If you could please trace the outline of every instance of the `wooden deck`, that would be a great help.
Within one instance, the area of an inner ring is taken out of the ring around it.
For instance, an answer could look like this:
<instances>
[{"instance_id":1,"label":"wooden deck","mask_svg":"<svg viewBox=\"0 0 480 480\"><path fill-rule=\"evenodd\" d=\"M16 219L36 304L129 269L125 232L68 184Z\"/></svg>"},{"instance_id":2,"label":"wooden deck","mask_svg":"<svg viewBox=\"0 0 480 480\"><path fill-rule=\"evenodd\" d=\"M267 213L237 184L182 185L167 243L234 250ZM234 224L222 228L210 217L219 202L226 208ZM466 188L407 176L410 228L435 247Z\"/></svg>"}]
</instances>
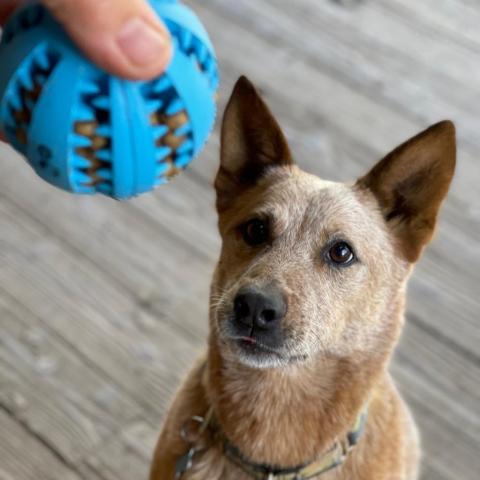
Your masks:
<instances>
[{"instance_id":1,"label":"wooden deck","mask_svg":"<svg viewBox=\"0 0 480 480\"><path fill-rule=\"evenodd\" d=\"M20 158L2 144L0 150L0 480L146 480L150 456L165 408L180 378L205 343L208 284L219 247L211 183L217 165L218 127L205 153L173 184L125 204L102 198L80 198L55 190L38 179ZM480 474L480 54L480 9L477 0L336 0L203 0L192 3L208 28L217 47L222 72L221 111L235 79L244 72L260 87L285 128L299 163L306 169L333 180L351 179L404 139L442 118L452 118L458 126L459 164L454 185L442 215L437 238L424 256L410 284L407 327L391 368L420 425L424 447L423 480L477 480Z\"/></svg>"}]
</instances>

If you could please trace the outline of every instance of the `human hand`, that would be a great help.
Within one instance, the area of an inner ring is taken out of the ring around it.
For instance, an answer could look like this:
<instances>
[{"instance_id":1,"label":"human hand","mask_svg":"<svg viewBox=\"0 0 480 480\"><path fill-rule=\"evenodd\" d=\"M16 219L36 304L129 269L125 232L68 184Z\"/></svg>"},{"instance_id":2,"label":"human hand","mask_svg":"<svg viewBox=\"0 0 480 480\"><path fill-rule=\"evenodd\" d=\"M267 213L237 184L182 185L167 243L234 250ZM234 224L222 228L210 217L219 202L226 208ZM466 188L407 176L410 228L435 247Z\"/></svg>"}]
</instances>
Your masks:
<instances>
[{"instance_id":1,"label":"human hand","mask_svg":"<svg viewBox=\"0 0 480 480\"><path fill-rule=\"evenodd\" d=\"M146 0L42 0L42 2L52 13L64 27L73 40L92 61L105 70L115 75L135 80L145 80L161 74L167 66L171 58L172 48L169 34L166 28L161 22ZM0 27L7 18L24 0L0 0Z\"/></svg>"}]
</instances>

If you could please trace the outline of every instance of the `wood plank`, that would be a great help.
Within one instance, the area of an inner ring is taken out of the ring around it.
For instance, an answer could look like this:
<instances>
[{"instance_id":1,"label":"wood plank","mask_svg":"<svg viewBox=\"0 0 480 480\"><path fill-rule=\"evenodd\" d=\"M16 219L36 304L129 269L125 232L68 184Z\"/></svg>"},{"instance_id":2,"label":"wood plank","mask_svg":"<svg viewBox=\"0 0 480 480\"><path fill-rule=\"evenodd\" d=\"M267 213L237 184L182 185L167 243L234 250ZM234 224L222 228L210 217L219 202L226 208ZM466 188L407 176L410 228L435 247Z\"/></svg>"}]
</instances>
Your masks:
<instances>
[{"instance_id":1,"label":"wood plank","mask_svg":"<svg viewBox=\"0 0 480 480\"><path fill-rule=\"evenodd\" d=\"M480 436L480 419L477 414L480 401L480 392L478 388L478 380L480 376L480 363L476 363L447 347L428 332L422 331L418 326L407 319L405 330L400 344L394 356L393 367L393 373L400 372L405 391L415 391L415 395L418 401L444 417L446 423L450 425L448 431L458 429L465 438L470 438L469 442L474 442ZM459 392L461 392L461 402L457 401Z\"/></svg>"},{"instance_id":2,"label":"wood plank","mask_svg":"<svg viewBox=\"0 0 480 480\"><path fill-rule=\"evenodd\" d=\"M148 309L164 320L173 319L175 310L184 300L206 299L213 261L206 263L203 259L205 248L198 246L195 250L193 245L201 245L201 238L209 239L209 235L200 236L202 229L194 236L187 224L192 224L192 216L186 217L182 212L177 216L183 227L182 233L190 233L185 240L177 234L172 238L166 226L175 231L176 222L172 224L173 212L157 213L166 222L162 225L152 222L151 218L129 204L98 197L92 198L75 197L64 192L52 191L51 187L33 175L28 166L21 164L18 156L2 155L7 172L0 181L5 188L0 195L8 194L15 203L14 212L6 222L18 222L21 218L25 228L42 231L35 244L24 245L27 250L34 248L37 262L42 262L41 245L48 250L48 241L41 240L53 235L61 240L61 245L71 256L80 258L74 272L65 272L66 278L77 273L86 279L78 285L72 285L65 279L53 278L58 284L59 292L69 295L80 288L85 292L85 303L94 305L113 322L132 322L137 310ZM180 328L193 338L203 335L198 321L193 318L188 326L175 321L170 322L176 328ZM23 175L25 181L33 182L29 192L20 189ZM184 273L179 265L191 265L188 281L185 281ZM19 250L12 238L12 254L21 255L24 250ZM98 274L91 281L86 278L90 269ZM122 316L111 312L112 304L122 311ZM16 175L8 181L9 166ZM172 204L182 205L182 202L171 199ZM61 253L55 263L63 262ZM181 191L176 190L175 196L181 197ZM20 204L22 212L18 210L16 204ZM52 192L61 196L60 200Z\"/></svg>"},{"instance_id":3,"label":"wood plank","mask_svg":"<svg viewBox=\"0 0 480 480\"><path fill-rule=\"evenodd\" d=\"M147 422L143 420L139 420L125 426L120 433L103 447L99 455L93 456L87 460L87 465L105 480L118 480L147 479L151 460L153 456L153 452L159 433L159 429L156 425L152 426L151 422Z\"/></svg>"},{"instance_id":4,"label":"wood plank","mask_svg":"<svg viewBox=\"0 0 480 480\"><path fill-rule=\"evenodd\" d=\"M401 388L402 393L412 409L421 432L423 441L422 448L425 455L429 460L429 464L434 466L448 478L452 480L463 479L476 479L480 466L479 462L477 442L472 442L470 438L465 438L461 430L457 428L452 428L446 420L443 414L433 411L418 395L418 391ZM395 375L401 386L404 382L400 369L396 369Z\"/></svg>"},{"instance_id":5,"label":"wood plank","mask_svg":"<svg viewBox=\"0 0 480 480\"><path fill-rule=\"evenodd\" d=\"M456 480L458 477L452 477L442 470L433 465L428 457L423 459L421 466L420 475L420 480Z\"/></svg>"},{"instance_id":6,"label":"wood plank","mask_svg":"<svg viewBox=\"0 0 480 480\"><path fill-rule=\"evenodd\" d=\"M480 20L480 15L477 0L465 0L457 1L443 0L439 1L431 0L427 0L420 2L416 2L413 0L395 0L391 2L383 1L383 5L405 18L405 20L418 27L435 32L437 36L450 39L452 41L472 50L474 53L478 53L478 47L480 44L480 33L478 27Z\"/></svg>"},{"instance_id":7,"label":"wood plank","mask_svg":"<svg viewBox=\"0 0 480 480\"><path fill-rule=\"evenodd\" d=\"M46 479L57 480L87 480L76 473L57 457L52 452L48 447L37 440L24 428L2 409L0 407L0 430L1 434L0 449L0 478L3 480L42 480Z\"/></svg>"},{"instance_id":8,"label":"wood plank","mask_svg":"<svg viewBox=\"0 0 480 480\"><path fill-rule=\"evenodd\" d=\"M30 312L12 299L0 296L0 316L2 320L2 333L0 343L0 375L2 386L0 393L0 406L6 409L40 438L45 439L57 453L71 464L75 464L93 451L116 431L119 425L127 422L139 415L141 410L115 383L99 374L76 355L70 345L64 343Z\"/></svg>"},{"instance_id":9,"label":"wood plank","mask_svg":"<svg viewBox=\"0 0 480 480\"><path fill-rule=\"evenodd\" d=\"M2 221L9 225L7 238L2 238L4 254L8 254L0 272L0 287L31 311L36 313L41 320L105 374L131 395L145 408L161 411L165 408L167 395L195 355L195 348L193 344L177 335L168 324L185 320L198 321L200 330L202 324L190 311L185 312L189 317L176 317L177 312L173 309L170 313L174 316L165 322L159 322L147 308L115 300L114 295L108 300L110 290L107 281L102 283L102 274L94 268L86 265L60 248L54 239L29 229L22 224L22 214L14 210L9 212L5 203L0 203L0 216L5 215ZM109 310L102 306L101 301L110 302ZM202 317L205 330L207 317Z\"/></svg>"},{"instance_id":10,"label":"wood plank","mask_svg":"<svg viewBox=\"0 0 480 480\"><path fill-rule=\"evenodd\" d=\"M225 20L241 26L257 37L250 40L245 33L240 37L249 44L261 40L264 45L251 55L251 62L263 54L277 53L283 57L282 69L275 77L275 83L284 87L284 95L290 96L295 91L296 73L306 77L311 75L304 71L304 64L336 81L337 85L331 87L323 81L295 96L296 101L306 98L322 112L323 103L335 102L340 111L346 108L350 118L341 123L347 129L354 127L360 114L369 122L362 125L364 129L368 128L369 135L383 137L382 129L391 135L397 129L388 117L395 113L405 116L421 127L447 117L452 117L457 121L459 138L466 147L471 146L470 154L475 155L478 145L477 134L479 123L473 99L478 97L476 77L480 82L479 55L458 50L458 46L440 37L432 37L408 22L403 22L373 6L365 5L348 11L330 2L324 2L321 7L310 0L295 2L282 1L280 6L267 1L241 0L235 3L210 0L206 4L211 11L204 13L208 25L208 15L220 15ZM356 112L362 105L342 96L342 88L367 96L374 105L386 105L391 113L373 118L375 110ZM223 49L230 52L225 45L226 39L219 33L220 57ZM265 72L267 76L277 55L273 55ZM217 20L211 20L211 24L218 24ZM442 59L432 63L432 58ZM297 28L301 20L302 28Z\"/></svg>"},{"instance_id":11,"label":"wood plank","mask_svg":"<svg viewBox=\"0 0 480 480\"><path fill-rule=\"evenodd\" d=\"M387 104L407 116L425 123L433 123L444 117L453 117L458 122L460 139L473 146L472 153L478 146L476 133L479 121L471 98L479 95L475 80L480 75L478 66L479 54L462 48L444 36L432 34L412 19L399 18L391 12L387 2L376 4L364 4L352 9L346 9L332 2L324 2L321 6L310 0L295 2L280 1L281 8L267 1L242 0L234 3L210 0L209 6L249 26L273 48L288 50L318 69L330 74L340 81L366 94L376 102ZM471 76L465 76L466 71L471 72ZM300 20L303 28L297 28ZM442 61L431 61L438 58Z\"/></svg>"},{"instance_id":12,"label":"wood plank","mask_svg":"<svg viewBox=\"0 0 480 480\"><path fill-rule=\"evenodd\" d=\"M422 437L423 467L422 479L435 480L442 478L453 480L460 478L475 478L480 468L480 460L476 454L480 427L480 420L477 415L479 402L478 378L480 378L480 365L447 348L428 333L421 330L408 319L404 334L394 357L392 368L393 374L403 395L412 409Z\"/></svg>"},{"instance_id":13,"label":"wood plank","mask_svg":"<svg viewBox=\"0 0 480 480\"><path fill-rule=\"evenodd\" d=\"M474 60L478 54L455 44L447 35L435 34L431 21L422 23L417 19L423 7L415 5L410 13L403 18L396 14L394 4L413 3L396 1L392 2L382 1L367 5L363 4L353 9L345 9L331 1L322 5L310 0L300 0L294 6L285 1L281 2L283 8L277 12L273 21L282 22L286 12L302 23L302 32L298 28L290 30L294 42L300 41L297 36L302 36L306 30L307 39L302 46L306 56L313 49L318 52L326 41L325 47L329 48L332 37L339 39L342 45L332 47L336 54L344 49L354 50L357 55L351 57L349 62L350 72L348 76L364 67L359 63L365 63L369 66L374 58L379 61L376 69L381 77L385 78L392 72L386 71L391 67L405 69L408 64L420 67L420 71L410 72L410 77L417 78L434 89L443 88L432 75L438 72L449 84L453 81L470 89L475 88L460 72L475 66ZM311 40L310 33L316 27L318 35L316 42ZM378 83L371 83L370 88L385 86L380 77ZM368 44L371 48L370 55L366 55L365 48ZM411 49L412 45L424 47L420 52L418 48ZM384 91L378 91L379 98L383 96ZM389 59L386 53L398 58ZM478 75L478 71L472 70L473 75ZM440 58L440 62L431 62ZM468 106L460 102L463 107ZM274 29L264 28L269 31Z\"/></svg>"}]
</instances>

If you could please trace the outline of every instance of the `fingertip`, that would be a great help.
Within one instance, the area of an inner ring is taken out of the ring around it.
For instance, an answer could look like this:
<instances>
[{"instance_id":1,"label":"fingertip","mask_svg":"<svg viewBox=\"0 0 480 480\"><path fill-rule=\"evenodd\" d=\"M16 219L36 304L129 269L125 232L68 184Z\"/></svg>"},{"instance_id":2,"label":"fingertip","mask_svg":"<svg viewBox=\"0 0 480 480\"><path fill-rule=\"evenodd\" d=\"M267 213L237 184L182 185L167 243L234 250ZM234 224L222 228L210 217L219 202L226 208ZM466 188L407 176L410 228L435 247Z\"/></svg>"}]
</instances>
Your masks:
<instances>
[{"instance_id":1,"label":"fingertip","mask_svg":"<svg viewBox=\"0 0 480 480\"><path fill-rule=\"evenodd\" d=\"M173 53L171 42L168 42L163 51L148 64L140 65L132 61L125 55L116 42L107 38L102 40L102 42L97 42L92 39L85 43L81 38L77 42L90 60L99 66L103 70L115 76L136 81L149 80L158 76L164 73L170 63Z\"/></svg>"},{"instance_id":2,"label":"fingertip","mask_svg":"<svg viewBox=\"0 0 480 480\"><path fill-rule=\"evenodd\" d=\"M116 44L120 53L128 65L128 72L124 72L124 76L133 77L136 79L148 79L163 72L170 61L172 53L172 48L170 35L166 29L162 27L155 26L141 18L137 17L129 20L122 28L116 38Z\"/></svg>"},{"instance_id":3,"label":"fingertip","mask_svg":"<svg viewBox=\"0 0 480 480\"><path fill-rule=\"evenodd\" d=\"M19 5L19 4L18 0L0 0L0 26L4 25L10 16Z\"/></svg>"},{"instance_id":4,"label":"fingertip","mask_svg":"<svg viewBox=\"0 0 480 480\"><path fill-rule=\"evenodd\" d=\"M80 3L69 0L43 0L62 24L73 40L88 58L104 70L114 75L133 80L147 80L159 75L165 71L171 59L173 49L169 31L145 0L107 0L100 2L96 0L84 0Z\"/></svg>"}]
</instances>

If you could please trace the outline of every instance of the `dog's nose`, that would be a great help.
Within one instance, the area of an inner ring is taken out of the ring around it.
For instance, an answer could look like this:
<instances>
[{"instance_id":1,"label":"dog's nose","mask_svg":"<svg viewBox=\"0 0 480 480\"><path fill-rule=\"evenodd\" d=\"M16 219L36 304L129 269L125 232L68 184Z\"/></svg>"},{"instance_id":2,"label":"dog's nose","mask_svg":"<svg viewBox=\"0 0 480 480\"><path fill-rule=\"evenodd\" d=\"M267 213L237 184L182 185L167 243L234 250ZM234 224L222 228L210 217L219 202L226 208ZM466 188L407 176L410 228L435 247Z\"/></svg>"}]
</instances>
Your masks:
<instances>
[{"instance_id":1,"label":"dog's nose","mask_svg":"<svg viewBox=\"0 0 480 480\"><path fill-rule=\"evenodd\" d=\"M280 321L285 316L286 310L286 304L282 295L277 289L262 290L250 287L239 291L234 300L234 311L235 321L240 324L265 330L270 330L276 327Z\"/></svg>"}]
</instances>

